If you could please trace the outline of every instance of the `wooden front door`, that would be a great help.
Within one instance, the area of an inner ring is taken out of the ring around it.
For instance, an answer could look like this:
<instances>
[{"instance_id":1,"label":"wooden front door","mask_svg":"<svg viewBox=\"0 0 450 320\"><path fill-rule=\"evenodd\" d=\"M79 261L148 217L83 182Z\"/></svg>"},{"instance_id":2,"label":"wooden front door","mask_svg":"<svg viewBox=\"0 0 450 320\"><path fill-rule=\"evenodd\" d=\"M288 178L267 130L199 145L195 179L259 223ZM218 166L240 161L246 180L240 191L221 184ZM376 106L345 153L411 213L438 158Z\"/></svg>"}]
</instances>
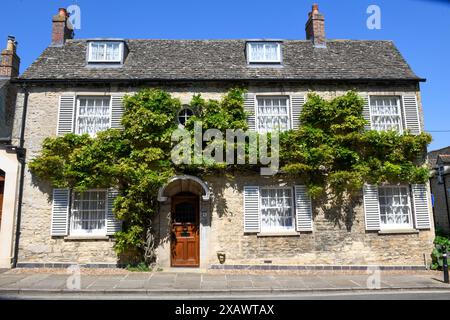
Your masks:
<instances>
[{"instance_id":1,"label":"wooden front door","mask_svg":"<svg viewBox=\"0 0 450 320\"><path fill-rule=\"evenodd\" d=\"M172 197L172 210L171 214L172 224L171 249L171 267L199 267L200 261L199 224L199 200L198 196L187 194L182 194Z\"/></svg>"}]
</instances>

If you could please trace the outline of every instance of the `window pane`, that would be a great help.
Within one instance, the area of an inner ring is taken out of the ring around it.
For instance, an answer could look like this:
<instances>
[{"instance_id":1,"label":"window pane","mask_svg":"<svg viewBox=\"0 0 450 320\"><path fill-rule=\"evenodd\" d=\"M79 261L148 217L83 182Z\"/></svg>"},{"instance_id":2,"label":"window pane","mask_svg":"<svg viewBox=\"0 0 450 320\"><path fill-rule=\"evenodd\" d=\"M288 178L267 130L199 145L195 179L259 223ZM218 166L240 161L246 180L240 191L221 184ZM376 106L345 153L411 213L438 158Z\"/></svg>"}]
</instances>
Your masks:
<instances>
[{"instance_id":1,"label":"window pane","mask_svg":"<svg viewBox=\"0 0 450 320\"><path fill-rule=\"evenodd\" d=\"M265 44L265 60L268 61L279 61L278 54L278 44L270 43L272 44Z\"/></svg>"},{"instance_id":2,"label":"window pane","mask_svg":"<svg viewBox=\"0 0 450 320\"><path fill-rule=\"evenodd\" d=\"M411 221L410 217L411 213L409 198L409 188L402 186L384 186L379 188L379 196L380 212L381 224L387 227L392 226L410 226Z\"/></svg>"},{"instance_id":3,"label":"window pane","mask_svg":"<svg viewBox=\"0 0 450 320\"><path fill-rule=\"evenodd\" d=\"M392 130L400 132L402 131L401 108L399 104L400 100L396 97L390 97L370 96L370 105L371 119L372 125L374 130L381 131L385 131Z\"/></svg>"},{"instance_id":4,"label":"window pane","mask_svg":"<svg viewBox=\"0 0 450 320\"><path fill-rule=\"evenodd\" d=\"M294 229L294 220L292 204L292 193L290 188L261 188L261 225L262 231L269 232L292 230Z\"/></svg>"},{"instance_id":5,"label":"window pane","mask_svg":"<svg viewBox=\"0 0 450 320\"><path fill-rule=\"evenodd\" d=\"M249 50L248 54L250 62L281 62L280 52L279 47L280 49L280 44L276 43L250 43L248 46Z\"/></svg>"},{"instance_id":6,"label":"window pane","mask_svg":"<svg viewBox=\"0 0 450 320\"><path fill-rule=\"evenodd\" d=\"M110 97L102 97L98 98L80 98L78 105L77 127L76 134L82 134L86 133L92 136L94 136L97 132L106 130L106 129L110 128Z\"/></svg>"},{"instance_id":7,"label":"window pane","mask_svg":"<svg viewBox=\"0 0 450 320\"><path fill-rule=\"evenodd\" d=\"M274 130L285 131L290 129L289 103L289 99L286 97L257 97L257 106L258 114L257 118L258 122L258 132L263 133L274 131Z\"/></svg>"},{"instance_id":8,"label":"window pane","mask_svg":"<svg viewBox=\"0 0 450 320\"><path fill-rule=\"evenodd\" d=\"M91 62L121 62L121 47L122 49L121 43L117 42L95 42L90 44L89 48L90 52L89 58Z\"/></svg>"},{"instance_id":9,"label":"window pane","mask_svg":"<svg viewBox=\"0 0 450 320\"><path fill-rule=\"evenodd\" d=\"M71 232L75 233L105 233L106 221L106 191L90 191L82 193L74 193L71 215Z\"/></svg>"}]
</instances>

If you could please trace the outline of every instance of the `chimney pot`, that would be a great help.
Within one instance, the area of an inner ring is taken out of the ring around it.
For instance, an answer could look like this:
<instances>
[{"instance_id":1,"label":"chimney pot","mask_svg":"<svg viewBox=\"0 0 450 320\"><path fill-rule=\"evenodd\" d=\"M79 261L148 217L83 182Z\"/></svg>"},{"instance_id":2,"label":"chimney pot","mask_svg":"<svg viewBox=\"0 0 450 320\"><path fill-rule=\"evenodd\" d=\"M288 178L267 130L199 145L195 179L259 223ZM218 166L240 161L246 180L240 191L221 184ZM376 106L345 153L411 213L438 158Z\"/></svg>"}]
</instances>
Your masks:
<instances>
[{"instance_id":1,"label":"chimney pot","mask_svg":"<svg viewBox=\"0 0 450 320\"><path fill-rule=\"evenodd\" d=\"M8 36L7 45L7 46L6 50L11 51L15 53L16 51L17 43L14 36Z\"/></svg>"},{"instance_id":2,"label":"chimney pot","mask_svg":"<svg viewBox=\"0 0 450 320\"><path fill-rule=\"evenodd\" d=\"M68 17L67 10L64 8L59 8L59 15L63 17Z\"/></svg>"},{"instance_id":3,"label":"chimney pot","mask_svg":"<svg viewBox=\"0 0 450 320\"><path fill-rule=\"evenodd\" d=\"M20 59L16 53L17 43L14 36L8 36L6 48L1 52L0 67L0 78L15 78L19 75Z\"/></svg>"},{"instance_id":4,"label":"chimney pot","mask_svg":"<svg viewBox=\"0 0 450 320\"><path fill-rule=\"evenodd\" d=\"M312 13L314 14L318 14L319 12L319 8L318 4L313 4L312 9Z\"/></svg>"},{"instance_id":5,"label":"chimney pot","mask_svg":"<svg viewBox=\"0 0 450 320\"><path fill-rule=\"evenodd\" d=\"M69 14L65 8L59 8L58 15L53 16L52 23L53 23L52 30L52 46L63 46L68 39L73 39L74 34L73 27L70 22L68 18L69 18Z\"/></svg>"},{"instance_id":6,"label":"chimney pot","mask_svg":"<svg viewBox=\"0 0 450 320\"><path fill-rule=\"evenodd\" d=\"M308 20L305 27L306 35L306 40L312 40L314 46L319 47L326 47L325 34L325 20L323 15L319 11L318 4L313 4L312 10L308 15Z\"/></svg>"}]
</instances>

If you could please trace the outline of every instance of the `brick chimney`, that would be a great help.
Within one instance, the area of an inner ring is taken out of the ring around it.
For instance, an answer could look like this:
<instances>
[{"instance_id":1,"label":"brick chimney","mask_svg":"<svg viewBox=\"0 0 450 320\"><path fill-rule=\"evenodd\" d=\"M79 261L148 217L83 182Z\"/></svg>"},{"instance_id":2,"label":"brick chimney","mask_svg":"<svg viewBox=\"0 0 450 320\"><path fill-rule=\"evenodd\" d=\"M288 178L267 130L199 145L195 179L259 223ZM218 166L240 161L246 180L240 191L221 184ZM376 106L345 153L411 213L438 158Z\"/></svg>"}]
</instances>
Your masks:
<instances>
[{"instance_id":1,"label":"brick chimney","mask_svg":"<svg viewBox=\"0 0 450 320\"><path fill-rule=\"evenodd\" d=\"M14 36L8 36L7 44L6 48L1 52L0 73L0 78L15 78L19 76L20 59L16 52L17 47L17 43Z\"/></svg>"},{"instance_id":2,"label":"brick chimney","mask_svg":"<svg viewBox=\"0 0 450 320\"><path fill-rule=\"evenodd\" d=\"M308 15L308 20L305 27L306 33L306 40L312 40L313 44L318 47L322 47L326 46L325 35L325 20L323 15L319 13L318 3L312 6L312 11Z\"/></svg>"},{"instance_id":3,"label":"brick chimney","mask_svg":"<svg viewBox=\"0 0 450 320\"><path fill-rule=\"evenodd\" d=\"M69 14L65 8L60 8L57 15L53 16L52 23L53 23L52 30L52 46L61 46L65 44L66 40L74 38L74 32L73 27L69 20Z\"/></svg>"}]
</instances>

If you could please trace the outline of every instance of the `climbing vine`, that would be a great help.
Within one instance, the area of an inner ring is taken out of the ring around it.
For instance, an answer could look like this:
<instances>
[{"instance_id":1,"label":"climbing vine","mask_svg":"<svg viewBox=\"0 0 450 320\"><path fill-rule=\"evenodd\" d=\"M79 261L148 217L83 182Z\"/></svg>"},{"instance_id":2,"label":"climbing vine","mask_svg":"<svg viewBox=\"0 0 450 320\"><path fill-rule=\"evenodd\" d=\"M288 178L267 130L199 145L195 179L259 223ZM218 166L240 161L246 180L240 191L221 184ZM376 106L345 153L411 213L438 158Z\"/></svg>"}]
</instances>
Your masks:
<instances>
[{"instance_id":1,"label":"climbing vine","mask_svg":"<svg viewBox=\"0 0 450 320\"><path fill-rule=\"evenodd\" d=\"M135 94L124 98L125 113L122 122L123 130L112 129L101 132L94 137L70 134L60 137L45 139L41 153L29 163L30 170L35 176L57 188L69 188L80 192L95 188L116 188L120 192L114 204L114 211L117 218L124 221L122 230L116 234L115 251L129 261L137 263L144 260L148 263L154 260L154 241L152 229L152 219L158 211L157 193L169 178L179 173L190 173L201 174L215 170L220 174L225 170L252 170L256 167L229 165L206 162L188 165L176 165L171 161L172 133L178 128L177 115L182 106L180 101L161 89L145 89ZM355 92L351 91L346 94L328 101L311 92L302 111L300 128L282 133L280 137L280 162L282 166L280 174L294 175L303 178L309 188L312 197L316 199L335 200L335 205L344 205L343 200L357 199L363 184L367 182L377 184L384 182L424 183L428 178L428 169L422 166L425 149L431 138L428 134L412 135L407 133L364 131L365 122L363 115L363 101ZM194 95L189 106L195 113L187 122L186 129L192 131L194 121L201 121L205 130L214 128L223 131L227 129L248 129L244 109L244 89L231 89L219 100L204 100L201 95Z\"/></svg>"}]
</instances>

